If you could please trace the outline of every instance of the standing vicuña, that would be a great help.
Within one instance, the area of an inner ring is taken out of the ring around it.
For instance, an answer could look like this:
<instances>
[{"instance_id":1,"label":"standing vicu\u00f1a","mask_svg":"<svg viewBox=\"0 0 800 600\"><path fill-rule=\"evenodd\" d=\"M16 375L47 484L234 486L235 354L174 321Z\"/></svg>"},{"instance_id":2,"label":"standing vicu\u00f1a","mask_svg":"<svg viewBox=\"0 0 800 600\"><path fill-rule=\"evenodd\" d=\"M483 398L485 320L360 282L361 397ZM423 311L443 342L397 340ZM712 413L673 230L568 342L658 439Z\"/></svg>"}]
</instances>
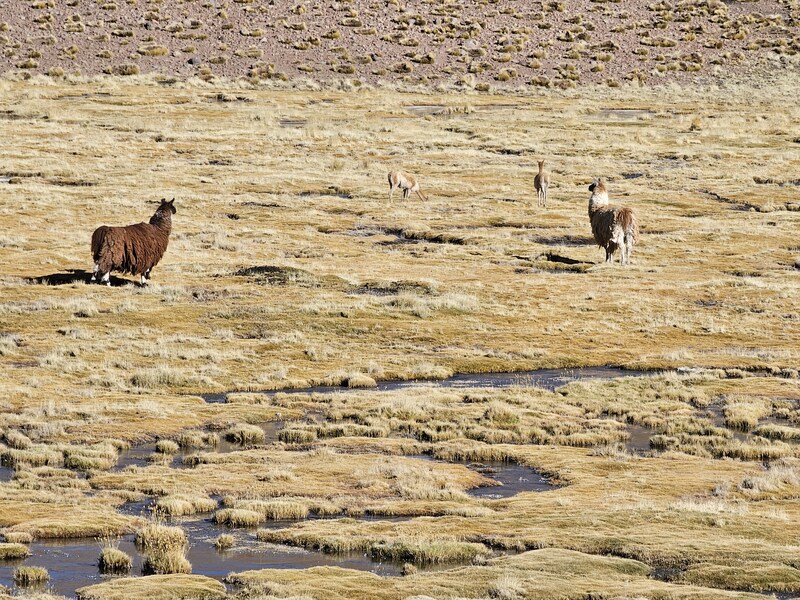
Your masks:
<instances>
[{"instance_id":1,"label":"standing vicu\u00f1a","mask_svg":"<svg viewBox=\"0 0 800 600\"><path fill-rule=\"evenodd\" d=\"M534 179L534 186L537 192L538 204L540 206L546 207L547 203L548 192L550 181L550 174L544 170L545 159L543 159L538 161L539 172Z\"/></svg>"},{"instance_id":2,"label":"standing vicu\u00f1a","mask_svg":"<svg viewBox=\"0 0 800 600\"><path fill-rule=\"evenodd\" d=\"M589 199L589 206L588 210L594 237L599 246L606 250L606 262L613 263L613 255L616 249L620 248L621 257L620 258L621 264L629 264L633 245L638 242L639 234L637 216L633 209L622 207L610 206L604 178L594 179L589 189L592 193Z\"/></svg>"},{"instance_id":3,"label":"standing vicu\u00f1a","mask_svg":"<svg viewBox=\"0 0 800 600\"><path fill-rule=\"evenodd\" d=\"M141 275L141 284L144 285L149 278L151 270L158 264L167 248L171 227L171 216L176 213L174 198L168 202L163 198L159 207L147 223L142 223L121 227L100 226L93 233L91 246L94 263L92 282L98 278L110 286L110 272L114 270L135 275Z\"/></svg>"},{"instance_id":4,"label":"standing vicu\u00f1a","mask_svg":"<svg viewBox=\"0 0 800 600\"><path fill-rule=\"evenodd\" d=\"M388 179L390 187L389 194L389 202L391 202L395 190L399 188L403 191L403 199L407 199L411 192L415 192L423 200L427 201L428 199L420 190L419 183L414 175L400 170L393 170L388 175Z\"/></svg>"}]
</instances>

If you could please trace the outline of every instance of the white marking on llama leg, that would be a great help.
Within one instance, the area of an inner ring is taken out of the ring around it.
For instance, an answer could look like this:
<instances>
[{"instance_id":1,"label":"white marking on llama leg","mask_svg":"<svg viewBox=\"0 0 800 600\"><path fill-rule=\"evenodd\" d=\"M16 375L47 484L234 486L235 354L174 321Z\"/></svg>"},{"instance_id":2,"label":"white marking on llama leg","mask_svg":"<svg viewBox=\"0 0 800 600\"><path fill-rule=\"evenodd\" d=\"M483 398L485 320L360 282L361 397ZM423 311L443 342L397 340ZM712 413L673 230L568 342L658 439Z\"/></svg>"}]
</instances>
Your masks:
<instances>
[{"instance_id":1,"label":"white marking on llama leg","mask_svg":"<svg viewBox=\"0 0 800 600\"><path fill-rule=\"evenodd\" d=\"M101 281L105 283L108 286L110 286L110 271L106 273L103 276Z\"/></svg>"},{"instance_id":2,"label":"white marking on llama leg","mask_svg":"<svg viewBox=\"0 0 800 600\"><path fill-rule=\"evenodd\" d=\"M99 263L95 262L93 266L93 273L90 281L95 283L99 267Z\"/></svg>"}]
</instances>

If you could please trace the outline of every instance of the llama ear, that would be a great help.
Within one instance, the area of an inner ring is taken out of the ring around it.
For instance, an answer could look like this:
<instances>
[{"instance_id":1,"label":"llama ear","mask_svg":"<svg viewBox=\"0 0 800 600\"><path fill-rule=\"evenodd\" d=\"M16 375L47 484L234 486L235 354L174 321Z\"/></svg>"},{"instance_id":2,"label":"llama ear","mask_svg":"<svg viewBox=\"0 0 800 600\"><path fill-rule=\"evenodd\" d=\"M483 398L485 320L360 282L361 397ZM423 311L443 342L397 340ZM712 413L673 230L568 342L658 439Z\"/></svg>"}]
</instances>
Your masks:
<instances>
[{"instance_id":1,"label":"llama ear","mask_svg":"<svg viewBox=\"0 0 800 600\"><path fill-rule=\"evenodd\" d=\"M173 199L169 201L168 204L172 205L173 203L174 205L175 198L171 198Z\"/></svg>"}]
</instances>

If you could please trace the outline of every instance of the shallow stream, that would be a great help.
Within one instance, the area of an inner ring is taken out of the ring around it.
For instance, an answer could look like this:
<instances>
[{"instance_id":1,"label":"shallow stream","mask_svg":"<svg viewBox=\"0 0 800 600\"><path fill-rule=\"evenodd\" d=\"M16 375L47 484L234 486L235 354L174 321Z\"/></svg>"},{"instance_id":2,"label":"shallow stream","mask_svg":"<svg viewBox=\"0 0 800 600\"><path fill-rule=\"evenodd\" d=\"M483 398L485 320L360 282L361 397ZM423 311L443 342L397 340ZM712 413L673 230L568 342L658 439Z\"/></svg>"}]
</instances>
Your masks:
<instances>
[{"instance_id":1,"label":"shallow stream","mask_svg":"<svg viewBox=\"0 0 800 600\"><path fill-rule=\"evenodd\" d=\"M552 390L573 381L611 379L621 377L632 377L653 374L648 372L627 370L615 367L586 367L571 369L548 369L503 373L460 374L441 380L387 380L377 382L376 387L368 388L364 391L392 391L424 387L461 388L485 388L530 387ZM282 394L295 394L353 392L360 390L339 386L314 386L306 388L288 388L277 390L266 390L253 392L267 395ZM200 394L207 403L227 403L228 393Z\"/></svg>"}]
</instances>

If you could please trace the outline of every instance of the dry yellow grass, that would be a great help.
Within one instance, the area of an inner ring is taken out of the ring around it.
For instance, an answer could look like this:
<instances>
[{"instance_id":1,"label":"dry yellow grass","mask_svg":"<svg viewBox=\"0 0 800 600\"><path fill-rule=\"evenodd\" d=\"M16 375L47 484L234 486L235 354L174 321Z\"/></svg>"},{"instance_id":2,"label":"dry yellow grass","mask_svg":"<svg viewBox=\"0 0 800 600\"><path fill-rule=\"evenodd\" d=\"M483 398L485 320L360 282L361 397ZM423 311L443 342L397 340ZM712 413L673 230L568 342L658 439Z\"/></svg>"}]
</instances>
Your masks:
<instances>
[{"instance_id":1,"label":"dry yellow grass","mask_svg":"<svg viewBox=\"0 0 800 600\"><path fill-rule=\"evenodd\" d=\"M419 563L483 557L483 549L546 550L442 573L419 573L396 581L341 570L248 574L242 581L280 584L285 595L382 589L388 598L427 594L558 596L598 590L611 593L624 570L626 596L720 597L727 590L796 591L797 446L789 442L798 419L796 271L797 188L788 182L800 161L800 148L790 133L800 121L791 80L763 89L598 89L498 97L471 93L262 89L194 81L162 86L150 77L124 79L0 81L0 113L8 139L0 177L0 352L0 454L16 478L0 485L0 528L41 537L102 536L134 531L144 521L116 512L122 501L154 494L162 511L176 516L214 508L213 494L226 496L218 521L253 526L269 518L374 514L413 516L409 521L310 520L269 533L269 540L330 551L359 550ZM70 269L90 270L89 237L96 225L133 223L149 217L159 197L177 197L172 241L149 286L87 286ZM391 378L442 378L454 373L600 364L650 368L709 367L703 371L609 382L575 383L553 392L531 389L374 391L371 382ZM605 267L589 236L586 184L596 175L606 175L612 196L639 212L643 237L629 269ZM467 494L487 478L464 466L403 456L426 452L440 458L507 459L534 466L563 487L496 501ZM178 575L102 584L81 592L86 597L147 597L156 587L179 594L225 593L204 579ZM173 469L165 462L111 472L130 443L159 441L164 452L193 448L189 469ZM398 165L425 176L430 202L386 202L386 172ZM628 423L652 430L661 454L641 458L624 450ZM548 211L535 209L532 179L537 155L547 155L552 177ZM259 395L259 390L318 383L363 388L334 395ZM228 404L207 404L193 393L239 389ZM658 566L678 570L681 586L646 578ZM270 421L286 421L276 445L261 426ZM443 105L440 115L419 117L407 106ZM243 447L231 453L214 451L226 433ZM720 421L766 434L757 440L721 426ZM779 431L758 424L766 417L787 419ZM755 461L778 460L768 472Z\"/></svg>"},{"instance_id":2,"label":"dry yellow grass","mask_svg":"<svg viewBox=\"0 0 800 600\"><path fill-rule=\"evenodd\" d=\"M225 585L211 578L197 575L184 575L154 575L140 578L118 579L78 589L78 596L79 600L132 600L136 599L159 600L178 600L182 599L217 600L225 597Z\"/></svg>"}]
</instances>

